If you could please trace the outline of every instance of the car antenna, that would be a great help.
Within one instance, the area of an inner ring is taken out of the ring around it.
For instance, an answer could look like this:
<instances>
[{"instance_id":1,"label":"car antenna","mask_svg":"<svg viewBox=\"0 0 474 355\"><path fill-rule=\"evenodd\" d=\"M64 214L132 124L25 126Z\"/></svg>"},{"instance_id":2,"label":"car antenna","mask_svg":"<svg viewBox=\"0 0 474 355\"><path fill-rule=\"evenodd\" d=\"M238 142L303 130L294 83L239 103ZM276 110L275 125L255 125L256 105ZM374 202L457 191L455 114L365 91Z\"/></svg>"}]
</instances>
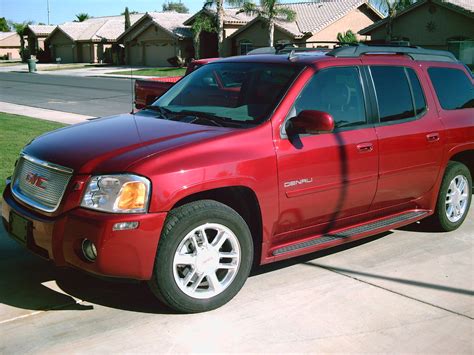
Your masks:
<instances>
[{"instance_id":1,"label":"car antenna","mask_svg":"<svg viewBox=\"0 0 474 355\"><path fill-rule=\"evenodd\" d=\"M131 114L134 115L134 105L134 91L133 74L133 69L131 65L130 67L130 74L131 92Z\"/></svg>"}]
</instances>

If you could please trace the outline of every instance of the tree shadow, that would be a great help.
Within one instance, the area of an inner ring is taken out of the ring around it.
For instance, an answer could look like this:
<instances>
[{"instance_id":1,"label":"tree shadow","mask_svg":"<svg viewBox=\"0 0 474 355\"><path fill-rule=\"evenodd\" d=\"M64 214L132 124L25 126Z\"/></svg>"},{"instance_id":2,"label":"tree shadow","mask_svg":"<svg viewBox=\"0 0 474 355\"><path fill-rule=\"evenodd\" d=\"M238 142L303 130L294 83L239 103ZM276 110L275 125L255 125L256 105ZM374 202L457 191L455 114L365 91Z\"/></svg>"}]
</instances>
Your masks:
<instances>
[{"instance_id":1,"label":"tree shadow","mask_svg":"<svg viewBox=\"0 0 474 355\"><path fill-rule=\"evenodd\" d=\"M310 262L305 262L304 265L320 268L331 271L348 276L353 277L357 276L366 277L374 279L383 280L404 284L409 285L437 290L466 295L474 296L474 291L466 289L452 287L439 285L430 283L386 276L369 273L358 271L348 269Z\"/></svg>"}]
</instances>

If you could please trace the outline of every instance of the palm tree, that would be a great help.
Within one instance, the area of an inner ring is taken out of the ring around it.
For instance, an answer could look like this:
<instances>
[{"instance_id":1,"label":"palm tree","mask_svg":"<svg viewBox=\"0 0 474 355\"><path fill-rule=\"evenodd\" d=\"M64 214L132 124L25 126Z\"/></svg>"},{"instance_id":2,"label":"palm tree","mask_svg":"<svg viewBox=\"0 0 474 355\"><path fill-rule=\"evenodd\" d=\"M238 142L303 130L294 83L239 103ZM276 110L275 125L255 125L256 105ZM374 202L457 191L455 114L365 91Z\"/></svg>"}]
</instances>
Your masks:
<instances>
[{"instance_id":1,"label":"palm tree","mask_svg":"<svg viewBox=\"0 0 474 355\"><path fill-rule=\"evenodd\" d=\"M75 15L77 19L78 20L74 20L74 22L83 22L88 19L90 19L90 18L89 14L85 13L80 13Z\"/></svg>"},{"instance_id":2,"label":"palm tree","mask_svg":"<svg viewBox=\"0 0 474 355\"><path fill-rule=\"evenodd\" d=\"M273 48L274 42L274 28L276 20L281 20L290 22L295 20L296 16L295 12L289 8L281 5L279 0L260 0L260 4L257 6L255 3L247 1L243 3L242 9L238 12L243 12L249 15L255 15L263 19L267 22L268 26L268 45Z\"/></svg>"},{"instance_id":3,"label":"palm tree","mask_svg":"<svg viewBox=\"0 0 474 355\"><path fill-rule=\"evenodd\" d=\"M393 20L397 15L400 12L404 10L415 3L417 0L378 0L378 5L381 10L387 14L387 23L386 27L387 33L387 41L391 41L393 38Z\"/></svg>"},{"instance_id":4,"label":"palm tree","mask_svg":"<svg viewBox=\"0 0 474 355\"><path fill-rule=\"evenodd\" d=\"M200 59L200 37L202 32L216 32L216 24L214 20L210 17L204 14L199 14L195 19L193 24L191 28L193 35L193 43L195 51L195 59Z\"/></svg>"},{"instance_id":5,"label":"palm tree","mask_svg":"<svg viewBox=\"0 0 474 355\"><path fill-rule=\"evenodd\" d=\"M15 31L20 37L20 54L23 61L27 60L27 55L25 47L25 38L27 26L33 23L32 21L25 21L21 23L19 23L11 22L10 24Z\"/></svg>"},{"instance_id":6,"label":"palm tree","mask_svg":"<svg viewBox=\"0 0 474 355\"><path fill-rule=\"evenodd\" d=\"M229 5L238 6L242 6L249 0L206 0L204 7L204 9L208 9L215 5L216 9L216 30L218 37L218 50L219 56L223 57L223 51L224 29L224 17L225 13L224 8L225 2Z\"/></svg>"},{"instance_id":7,"label":"palm tree","mask_svg":"<svg viewBox=\"0 0 474 355\"><path fill-rule=\"evenodd\" d=\"M358 43L357 37L355 33L350 30L349 30L346 32L338 33L337 36L337 40L342 43Z\"/></svg>"}]
</instances>

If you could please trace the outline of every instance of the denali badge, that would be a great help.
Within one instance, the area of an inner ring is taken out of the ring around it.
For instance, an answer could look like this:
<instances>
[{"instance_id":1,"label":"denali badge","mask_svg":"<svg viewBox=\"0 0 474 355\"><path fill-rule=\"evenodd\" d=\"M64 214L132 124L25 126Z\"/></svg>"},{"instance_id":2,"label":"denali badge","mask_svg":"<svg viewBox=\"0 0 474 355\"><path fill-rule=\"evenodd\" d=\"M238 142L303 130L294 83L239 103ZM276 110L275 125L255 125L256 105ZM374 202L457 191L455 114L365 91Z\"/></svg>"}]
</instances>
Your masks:
<instances>
[{"instance_id":1,"label":"denali badge","mask_svg":"<svg viewBox=\"0 0 474 355\"><path fill-rule=\"evenodd\" d=\"M284 187L287 188L300 185L312 183L313 182L313 178L306 178L304 179L298 180L286 182L284 183Z\"/></svg>"},{"instance_id":2,"label":"denali badge","mask_svg":"<svg viewBox=\"0 0 474 355\"><path fill-rule=\"evenodd\" d=\"M46 190L46 183L49 180L43 177L38 174L34 173L27 173L26 177L25 179L28 184L38 187L44 190L45 188Z\"/></svg>"}]
</instances>

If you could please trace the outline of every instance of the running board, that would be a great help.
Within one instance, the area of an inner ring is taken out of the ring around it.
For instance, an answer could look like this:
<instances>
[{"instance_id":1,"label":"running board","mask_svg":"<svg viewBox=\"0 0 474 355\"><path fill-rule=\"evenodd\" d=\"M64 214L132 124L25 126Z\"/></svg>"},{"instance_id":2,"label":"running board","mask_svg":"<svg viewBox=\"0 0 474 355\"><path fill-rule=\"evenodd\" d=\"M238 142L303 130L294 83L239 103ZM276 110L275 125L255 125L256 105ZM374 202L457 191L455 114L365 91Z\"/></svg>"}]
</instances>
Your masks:
<instances>
[{"instance_id":1,"label":"running board","mask_svg":"<svg viewBox=\"0 0 474 355\"><path fill-rule=\"evenodd\" d=\"M383 228L385 229L391 225L395 225L401 222L414 219L418 219L423 216L429 213L426 211L415 211L406 213L393 217L382 220L343 230L334 234L327 234L302 242L290 245L274 250L272 254L275 256L302 249L338 240L343 240L358 235L378 230Z\"/></svg>"}]
</instances>

